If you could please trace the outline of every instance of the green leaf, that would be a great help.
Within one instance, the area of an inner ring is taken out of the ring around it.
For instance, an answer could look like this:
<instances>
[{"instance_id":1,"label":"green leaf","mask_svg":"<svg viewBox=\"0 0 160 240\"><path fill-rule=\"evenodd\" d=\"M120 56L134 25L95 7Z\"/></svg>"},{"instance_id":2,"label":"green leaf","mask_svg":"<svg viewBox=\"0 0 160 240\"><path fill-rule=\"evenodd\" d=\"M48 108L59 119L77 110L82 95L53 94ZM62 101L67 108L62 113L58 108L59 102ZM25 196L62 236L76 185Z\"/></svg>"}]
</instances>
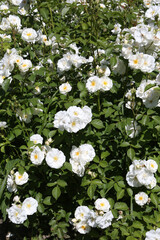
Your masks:
<instances>
[{"instance_id":1,"label":"green leaf","mask_svg":"<svg viewBox=\"0 0 160 240\"><path fill-rule=\"evenodd\" d=\"M22 130L21 129L14 129L14 131L13 131L17 138L20 134L21 136Z\"/></svg>"},{"instance_id":2,"label":"green leaf","mask_svg":"<svg viewBox=\"0 0 160 240\"><path fill-rule=\"evenodd\" d=\"M113 49L113 47L109 47L111 48L107 48L105 52L106 57L110 56L111 53Z\"/></svg>"},{"instance_id":3,"label":"green leaf","mask_svg":"<svg viewBox=\"0 0 160 240\"><path fill-rule=\"evenodd\" d=\"M41 213L43 213L45 209L43 204L39 203L38 206L38 211ZM46 205L48 205L47 203ZM49 205L51 205L50 203Z\"/></svg>"},{"instance_id":4,"label":"green leaf","mask_svg":"<svg viewBox=\"0 0 160 240\"><path fill-rule=\"evenodd\" d=\"M67 182L63 180L59 179L58 181L57 179L57 184L62 187L63 187L67 186Z\"/></svg>"},{"instance_id":5,"label":"green leaf","mask_svg":"<svg viewBox=\"0 0 160 240\"><path fill-rule=\"evenodd\" d=\"M126 147L130 146L130 143L128 142L122 142L120 145L120 147Z\"/></svg>"},{"instance_id":6,"label":"green leaf","mask_svg":"<svg viewBox=\"0 0 160 240\"><path fill-rule=\"evenodd\" d=\"M12 77L18 80L21 81L23 80L23 79L22 75L18 74L17 74Z\"/></svg>"},{"instance_id":7,"label":"green leaf","mask_svg":"<svg viewBox=\"0 0 160 240\"><path fill-rule=\"evenodd\" d=\"M92 184L88 187L87 192L87 193L90 199L91 199L95 196L94 195L96 189L96 185L93 184L92 186Z\"/></svg>"},{"instance_id":8,"label":"green leaf","mask_svg":"<svg viewBox=\"0 0 160 240\"><path fill-rule=\"evenodd\" d=\"M40 202L42 198L42 193L38 192L40 193L37 193L36 198L37 201Z\"/></svg>"},{"instance_id":9,"label":"green leaf","mask_svg":"<svg viewBox=\"0 0 160 240\"><path fill-rule=\"evenodd\" d=\"M82 25L82 29L85 30L89 29L88 28L88 25L87 24L83 22L81 25Z\"/></svg>"},{"instance_id":10,"label":"green leaf","mask_svg":"<svg viewBox=\"0 0 160 240\"><path fill-rule=\"evenodd\" d=\"M135 228L141 229L143 232L144 228L144 227L142 223L138 221L134 221L132 226Z\"/></svg>"},{"instance_id":11,"label":"green leaf","mask_svg":"<svg viewBox=\"0 0 160 240\"><path fill-rule=\"evenodd\" d=\"M78 81L77 86L80 91L83 91L85 88L85 84L81 82L79 82Z\"/></svg>"},{"instance_id":12,"label":"green leaf","mask_svg":"<svg viewBox=\"0 0 160 240\"><path fill-rule=\"evenodd\" d=\"M125 190L123 189L121 189L121 190L117 192L117 200L118 200L124 197Z\"/></svg>"},{"instance_id":13,"label":"green leaf","mask_svg":"<svg viewBox=\"0 0 160 240\"><path fill-rule=\"evenodd\" d=\"M103 169L104 168L108 166L108 162L106 161L100 161L100 165Z\"/></svg>"},{"instance_id":14,"label":"green leaf","mask_svg":"<svg viewBox=\"0 0 160 240\"><path fill-rule=\"evenodd\" d=\"M132 161L135 156L135 152L133 148L129 148L127 151L127 155Z\"/></svg>"},{"instance_id":15,"label":"green leaf","mask_svg":"<svg viewBox=\"0 0 160 240\"><path fill-rule=\"evenodd\" d=\"M95 129L100 129L104 128L103 122L99 119L94 119L91 123L93 127L97 128Z\"/></svg>"},{"instance_id":16,"label":"green leaf","mask_svg":"<svg viewBox=\"0 0 160 240\"><path fill-rule=\"evenodd\" d=\"M129 209L126 203L122 202L116 202L114 206L114 209L120 210L124 211L122 210L128 210Z\"/></svg>"},{"instance_id":17,"label":"green leaf","mask_svg":"<svg viewBox=\"0 0 160 240\"><path fill-rule=\"evenodd\" d=\"M44 204L47 205L52 205L51 200L51 196L47 196L43 201Z\"/></svg>"},{"instance_id":18,"label":"green leaf","mask_svg":"<svg viewBox=\"0 0 160 240\"><path fill-rule=\"evenodd\" d=\"M72 172L72 167L70 163L66 162L65 162L63 166L64 168Z\"/></svg>"},{"instance_id":19,"label":"green leaf","mask_svg":"<svg viewBox=\"0 0 160 240\"><path fill-rule=\"evenodd\" d=\"M68 11L69 11L70 7L64 7L62 10L62 17L65 16Z\"/></svg>"},{"instance_id":20,"label":"green leaf","mask_svg":"<svg viewBox=\"0 0 160 240\"><path fill-rule=\"evenodd\" d=\"M3 81L2 86L2 88L6 93L8 89L10 84L10 79L8 77L7 79Z\"/></svg>"},{"instance_id":21,"label":"green leaf","mask_svg":"<svg viewBox=\"0 0 160 240\"><path fill-rule=\"evenodd\" d=\"M92 180L91 184L100 185L102 185L102 181L98 179L93 179L95 180Z\"/></svg>"},{"instance_id":22,"label":"green leaf","mask_svg":"<svg viewBox=\"0 0 160 240\"><path fill-rule=\"evenodd\" d=\"M137 240L137 239L131 236L129 236L125 239L128 240Z\"/></svg>"},{"instance_id":23,"label":"green leaf","mask_svg":"<svg viewBox=\"0 0 160 240\"><path fill-rule=\"evenodd\" d=\"M140 121L144 126L148 124L149 120L149 116L145 115L144 115L141 121Z\"/></svg>"},{"instance_id":24,"label":"green leaf","mask_svg":"<svg viewBox=\"0 0 160 240\"><path fill-rule=\"evenodd\" d=\"M158 207L159 200L157 195L155 193L151 193L150 198L151 198L151 202L157 207Z\"/></svg>"},{"instance_id":25,"label":"green leaf","mask_svg":"<svg viewBox=\"0 0 160 240\"><path fill-rule=\"evenodd\" d=\"M152 116L152 118L156 123L160 124L160 117L158 116Z\"/></svg>"},{"instance_id":26,"label":"green leaf","mask_svg":"<svg viewBox=\"0 0 160 240\"><path fill-rule=\"evenodd\" d=\"M122 233L122 235L128 236L129 235L127 227L123 226L121 226L120 229Z\"/></svg>"},{"instance_id":27,"label":"green leaf","mask_svg":"<svg viewBox=\"0 0 160 240\"><path fill-rule=\"evenodd\" d=\"M118 184L121 188L125 188L126 186L124 181L119 181Z\"/></svg>"},{"instance_id":28,"label":"green leaf","mask_svg":"<svg viewBox=\"0 0 160 240\"><path fill-rule=\"evenodd\" d=\"M133 195L133 190L131 188L127 188L127 192L130 197L134 196Z\"/></svg>"},{"instance_id":29,"label":"green leaf","mask_svg":"<svg viewBox=\"0 0 160 240\"><path fill-rule=\"evenodd\" d=\"M147 223L151 223L156 224L155 220L152 218L150 217L152 216L146 216L148 215L144 216L143 215L143 220Z\"/></svg>"},{"instance_id":30,"label":"green leaf","mask_svg":"<svg viewBox=\"0 0 160 240\"><path fill-rule=\"evenodd\" d=\"M5 188L6 183L8 175L6 175L5 178L4 178L0 188L0 199L1 199L3 192Z\"/></svg>"},{"instance_id":31,"label":"green leaf","mask_svg":"<svg viewBox=\"0 0 160 240\"><path fill-rule=\"evenodd\" d=\"M40 13L42 17L46 20L49 18L49 10L46 8L40 8Z\"/></svg>"},{"instance_id":32,"label":"green leaf","mask_svg":"<svg viewBox=\"0 0 160 240\"><path fill-rule=\"evenodd\" d=\"M56 200L60 197L61 193L61 191L59 187L60 186L56 186L52 191L52 195Z\"/></svg>"},{"instance_id":33,"label":"green leaf","mask_svg":"<svg viewBox=\"0 0 160 240\"><path fill-rule=\"evenodd\" d=\"M144 92L157 85L155 84L148 84L145 88Z\"/></svg>"},{"instance_id":34,"label":"green leaf","mask_svg":"<svg viewBox=\"0 0 160 240\"><path fill-rule=\"evenodd\" d=\"M109 156L111 154L107 151L103 152L101 154L101 159L103 159Z\"/></svg>"},{"instance_id":35,"label":"green leaf","mask_svg":"<svg viewBox=\"0 0 160 240\"><path fill-rule=\"evenodd\" d=\"M111 68L112 67L114 67L116 65L117 61L116 56L112 56L110 59Z\"/></svg>"}]
</instances>

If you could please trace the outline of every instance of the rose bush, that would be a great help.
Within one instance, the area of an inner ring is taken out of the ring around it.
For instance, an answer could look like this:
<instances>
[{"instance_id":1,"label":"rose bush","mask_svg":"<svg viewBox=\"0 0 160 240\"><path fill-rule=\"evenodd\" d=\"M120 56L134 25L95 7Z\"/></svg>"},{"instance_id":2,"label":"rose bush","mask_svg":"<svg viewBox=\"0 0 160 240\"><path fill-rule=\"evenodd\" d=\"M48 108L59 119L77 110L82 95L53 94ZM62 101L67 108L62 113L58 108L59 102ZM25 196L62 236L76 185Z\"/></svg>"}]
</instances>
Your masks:
<instances>
[{"instance_id":1,"label":"rose bush","mask_svg":"<svg viewBox=\"0 0 160 240\"><path fill-rule=\"evenodd\" d=\"M160 185L160 165L159 161L160 147L160 99L160 0L118 0L114 1L110 0L44 0L5 0L0 2L0 39L1 43L0 60L0 158L0 216L3 222L0 226L0 238L5 239L7 233L13 239L23 240L32 239L98 239L102 240L117 239L137 240L146 239L160 239L159 233L160 229Z\"/></svg>"}]
</instances>

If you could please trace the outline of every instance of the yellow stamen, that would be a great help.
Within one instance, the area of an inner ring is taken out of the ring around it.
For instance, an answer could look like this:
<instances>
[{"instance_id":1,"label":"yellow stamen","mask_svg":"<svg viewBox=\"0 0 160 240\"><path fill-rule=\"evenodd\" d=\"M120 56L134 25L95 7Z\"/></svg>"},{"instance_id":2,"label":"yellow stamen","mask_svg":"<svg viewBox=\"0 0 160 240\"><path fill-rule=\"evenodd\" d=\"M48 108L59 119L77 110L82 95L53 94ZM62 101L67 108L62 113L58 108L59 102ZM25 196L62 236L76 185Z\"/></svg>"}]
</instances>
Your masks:
<instances>
[{"instance_id":1,"label":"yellow stamen","mask_svg":"<svg viewBox=\"0 0 160 240\"><path fill-rule=\"evenodd\" d=\"M92 81L91 84L91 86L95 86L96 85L95 81Z\"/></svg>"},{"instance_id":2,"label":"yellow stamen","mask_svg":"<svg viewBox=\"0 0 160 240\"><path fill-rule=\"evenodd\" d=\"M35 159L38 159L38 155L36 153L34 156Z\"/></svg>"},{"instance_id":3,"label":"yellow stamen","mask_svg":"<svg viewBox=\"0 0 160 240\"><path fill-rule=\"evenodd\" d=\"M32 33L28 33L25 35L30 36L32 35Z\"/></svg>"},{"instance_id":4,"label":"yellow stamen","mask_svg":"<svg viewBox=\"0 0 160 240\"><path fill-rule=\"evenodd\" d=\"M86 226L82 225L81 228L85 230L86 228Z\"/></svg>"},{"instance_id":5,"label":"yellow stamen","mask_svg":"<svg viewBox=\"0 0 160 240\"><path fill-rule=\"evenodd\" d=\"M53 161L57 161L58 159L58 157L56 156L52 158L55 160Z\"/></svg>"},{"instance_id":6,"label":"yellow stamen","mask_svg":"<svg viewBox=\"0 0 160 240\"><path fill-rule=\"evenodd\" d=\"M80 153L78 152L76 152L76 156L79 156Z\"/></svg>"},{"instance_id":7,"label":"yellow stamen","mask_svg":"<svg viewBox=\"0 0 160 240\"><path fill-rule=\"evenodd\" d=\"M136 64L138 63L138 62L137 58L136 60L133 61L135 65Z\"/></svg>"},{"instance_id":8,"label":"yellow stamen","mask_svg":"<svg viewBox=\"0 0 160 240\"><path fill-rule=\"evenodd\" d=\"M105 81L102 83L106 86L108 84L107 81Z\"/></svg>"},{"instance_id":9,"label":"yellow stamen","mask_svg":"<svg viewBox=\"0 0 160 240\"><path fill-rule=\"evenodd\" d=\"M79 114L77 112L73 112L75 113L73 114L77 116Z\"/></svg>"},{"instance_id":10,"label":"yellow stamen","mask_svg":"<svg viewBox=\"0 0 160 240\"><path fill-rule=\"evenodd\" d=\"M143 200L143 197L141 196L140 195L139 200Z\"/></svg>"},{"instance_id":11,"label":"yellow stamen","mask_svg":"<svg viewBox=\"0 0 160 240\"><path fill-rule=\"evenodd\" d=\"M72 126L75 126L77 124L74 122L72 122Z\"/></svg>"}]
</instances>

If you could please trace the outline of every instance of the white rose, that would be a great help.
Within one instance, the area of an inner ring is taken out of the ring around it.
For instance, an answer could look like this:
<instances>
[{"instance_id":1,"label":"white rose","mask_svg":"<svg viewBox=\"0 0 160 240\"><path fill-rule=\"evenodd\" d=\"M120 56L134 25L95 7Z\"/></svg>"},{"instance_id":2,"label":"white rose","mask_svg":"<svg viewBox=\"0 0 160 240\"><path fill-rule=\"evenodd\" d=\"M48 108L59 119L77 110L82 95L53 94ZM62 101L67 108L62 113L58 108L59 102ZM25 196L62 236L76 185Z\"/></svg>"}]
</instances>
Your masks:
<instances>
[{"instance_id":1,"label":"white rose","mask_svg":"<svg viewBox=\"0 0 160 240\"><path fill-rule=\"evenodd\" d=\"M146 204L148 200L148 195L147 194L143 192L139 192L139 193L135 195L135 201L138 205L142 206Z\"/></svg>"},{"instance_id":2,"label":"white rose","mask_svg":"<svg viewBox=\"0 0 160 240\"><path fill-rule=\"evenodd\" d=\"M63 152L55 148L52 148L46 155L46 162L48 165L49 166L52 168L58 169L62 167L66 159L66 158Z\"/></svg>"},{"instance_id":3,"label":"white rose","mask_svg":"<svg viewBox=\"0 0 160 240\"><path fill-rule=\"evenodd\" d=\"M100 210L104 212L108 212L110 208L110 206L109 201L105 198L100 198L102 199L98 198L95 202L95 208L98 210Z\"/></svg>"},{"instance_id":4,"label":"white rose","mask_svg":"<svg viewBox=\"0 0 160 240\"><path fill-rule=\"evenodd\" d=\"M44 152L42 151L41 150L37 145L32 152L30 156L30 159L33 164L37 165L41 165L44 158Z\"/></svg>"},{"instance_id":5,"label":"white rose","mask_svg":"<svg viewBox=\"0 0 160 240\"><path fill-rule=\"evenodd\" d=\"M37 212L38 203L37 200L31 197L28 197L30 198L26 198L23 202L22 204L22 208L26 213L28 215L32 215L36 212Z\"/></svg>"},{"instance_id":6,"label":"white rose","mask_svg":"<svg viewBox=\"0 0 160 240\"><path fill-rule=\"evenodd\" d=\"M22 185L28 182L28 174L25 172L21 175L18 171L14 174L15 178L15 183L18 185Z\"/></svg>"}]
</instances>

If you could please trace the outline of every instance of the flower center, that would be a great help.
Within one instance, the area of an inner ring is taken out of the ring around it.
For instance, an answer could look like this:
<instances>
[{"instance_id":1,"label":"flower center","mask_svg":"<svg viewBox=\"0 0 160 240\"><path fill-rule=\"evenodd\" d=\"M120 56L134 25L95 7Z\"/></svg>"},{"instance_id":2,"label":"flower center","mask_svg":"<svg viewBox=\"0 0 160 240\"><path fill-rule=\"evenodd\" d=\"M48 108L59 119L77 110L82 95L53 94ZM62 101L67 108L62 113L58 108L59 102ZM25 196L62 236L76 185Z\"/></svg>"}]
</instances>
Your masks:
<instances>
[{"instance_id":1,"label":"flower center","mask_svg":"<svg viewBox=\"0 0 160 240\"><path fill-rule=\"evenodd\" d=\"M96 85L95 81L92 81L91 84L91 86L95 86Z\"/></svg>"},{"instance_id":2,"label":"flower center","mask_svg":"<svg viewBox=\"0 0 160 240\"><path fill-rule=\"evenodd\" d=\"M102 83L106 86L107 85L107 81L105 81Z\"/></svg>"},{"instance_id":3,"label":"flower center","mask_svg":"<svg viewBox=\"0 0 160 240\"><path fill-rule=\"evenodd\" d=\"M36 153L34 156L35 159L38 159L38 155Z\"/></svg>"},{"instance_id":4,"label":"flower center","mask_svg":"<svg viewBox=\"0 0 160 240\"><path fill-rule=\"evenodd\" d=\"M28 33L25 35L30 36L32 35L32 33Z\"/></svg>"},{"instance_id":5,"label":"flower center","mask_svg":"<svg viewBox=\"0 0 160 240\"><path fill-rule=\"evenodd\" d=\"M134 62L134 64L138 64L138 60L136 59L132 62Z\"/></svg>"},{"instance_id":6,"label":"flower center","mask_svg":"<svg viewBox=\"0 0 160 240\"><path fill-rule=\"evenodd\" d=\"M104 203L99 204L101 205L102 208L104 205Z\"/></svg>"},{"instance_id":7,"label":"flower center","mask_svg":"<svg viewBox=\"0 0 160 240\"><path fill-rule=\"evenodd\" d=\"M55 160L53 161L57 161L58 159L58 157L56 156L52 158Z\"/></svg>"},{"instance_id":8,"label":"flower center","mask_svg":"<svg viewBox=\"0 0 160 240\"><path fill-rule=\"evenodd\" d=\"M143 197L141 196L140 195L139 200L143 200Z\"/></svg>"},{"instance_id":9,"label":"flower center","mask_svg":"<svg viewBox=\"0 0 160 240\"><path fill-rule=\"evenodd\" d=\"M81 227L84 231L86 228L86 226L82 225Z\"/></svg>"},{"instance_id":10,"label":"flower center","mask_svg":"<svg viewBox=\"0 0 160 240\"><path fill-rule=\"evenodd\" d=\"M75 122L72 122L72 123L73 128L76 124Z\"/></svg>"}]
</instances>

